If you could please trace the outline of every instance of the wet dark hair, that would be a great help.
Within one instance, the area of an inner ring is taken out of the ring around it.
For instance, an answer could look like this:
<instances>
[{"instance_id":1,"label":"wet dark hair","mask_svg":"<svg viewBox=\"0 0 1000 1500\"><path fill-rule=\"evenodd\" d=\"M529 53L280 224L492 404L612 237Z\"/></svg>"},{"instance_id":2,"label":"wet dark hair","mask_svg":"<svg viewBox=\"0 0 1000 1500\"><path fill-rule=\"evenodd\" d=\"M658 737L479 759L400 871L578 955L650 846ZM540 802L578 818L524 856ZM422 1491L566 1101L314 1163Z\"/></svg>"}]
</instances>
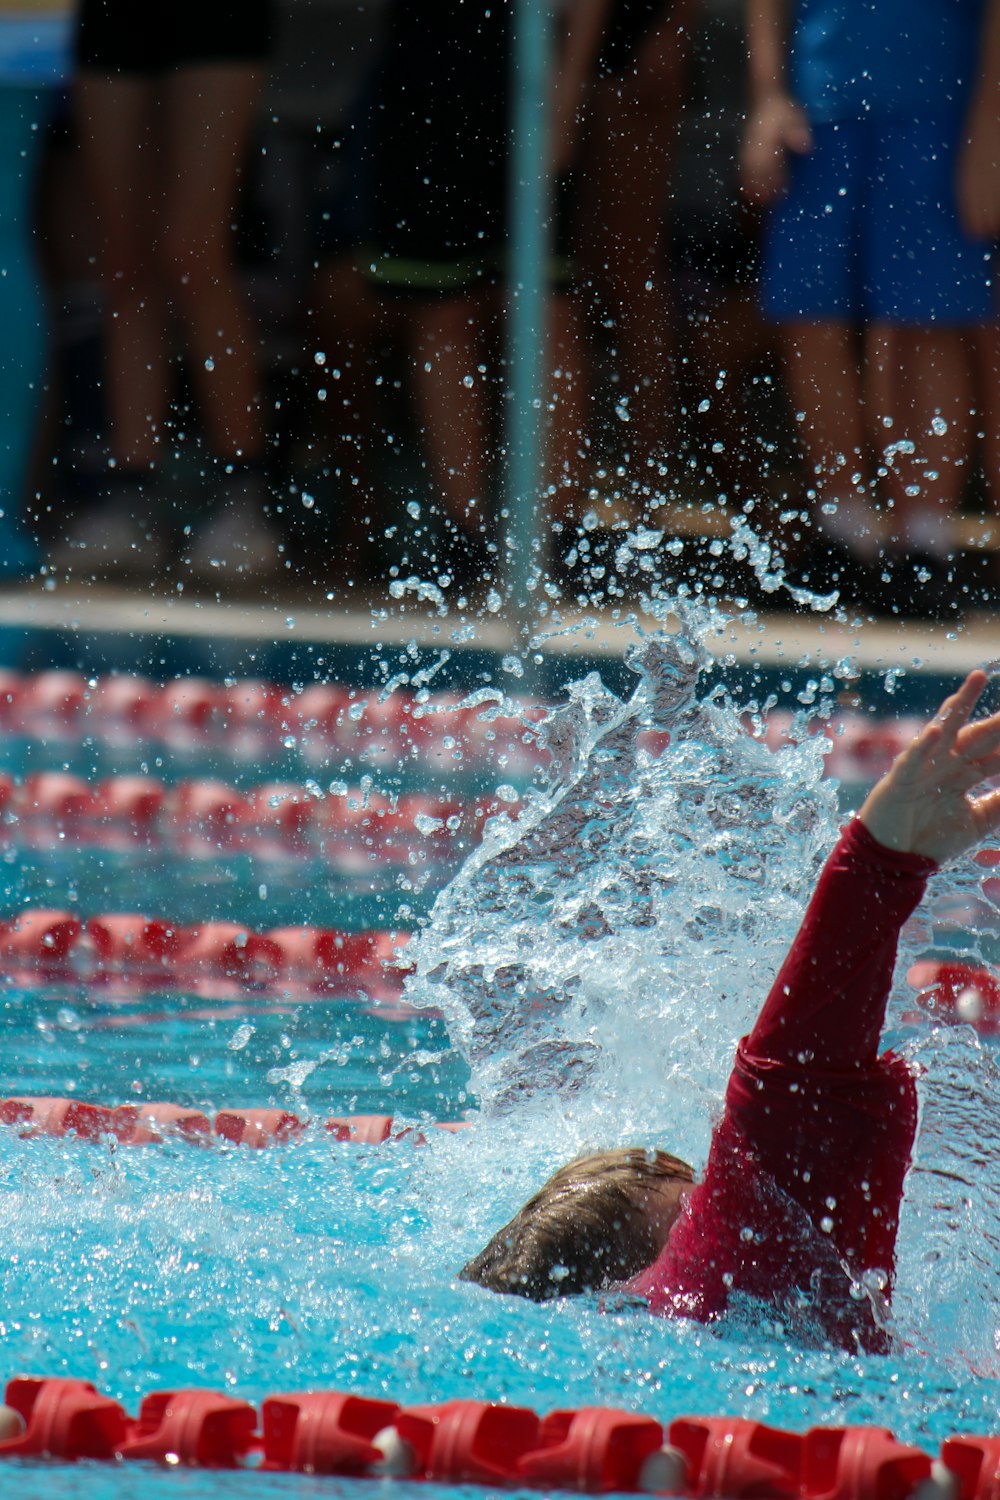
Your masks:
<instances>
[{"instance_id":1,"label":"wet dark hair","mask_svg":"<svg viewBox=\"0 0 1000 1500\"><path fill-rule=\"evenodd\" d=\"M627 1148L582 1157L562 1167L459 1273L460 1279L475 1282L493 1291L521 1296L537 1301L601 1290L632 1276L655 1260L662 1244L642 1205L644 1197L653 1181L693 1182L693 1170L688 1164L664 1152Z\"/></svg>"}]
</instances>

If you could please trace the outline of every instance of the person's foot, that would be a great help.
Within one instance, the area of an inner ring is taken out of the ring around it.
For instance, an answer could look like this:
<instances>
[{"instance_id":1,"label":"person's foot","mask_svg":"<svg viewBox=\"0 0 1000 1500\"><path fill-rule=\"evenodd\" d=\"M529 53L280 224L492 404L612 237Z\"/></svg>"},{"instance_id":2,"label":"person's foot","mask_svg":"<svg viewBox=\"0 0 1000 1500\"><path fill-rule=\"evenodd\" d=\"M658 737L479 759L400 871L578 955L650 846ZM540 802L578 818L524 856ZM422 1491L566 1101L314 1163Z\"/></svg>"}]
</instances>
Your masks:
<instances>
[{"instance_id":1,"label":"person's foot","mask_svg":"<svg viewBox=\"0 0 1000 1500\"><path fill-rule=\"evenodd\" d=\"M274 573L280 561L278 532L263 511L249 512L221 507L212 513L206 523L194 533L187 555L192 574L205 581L219 581L232 577L266 577Z\"/></svg>"},{"instance_id":2,"label":"person's foot","mask_svg":"<svg viewBox=\"0 0 1000 1500\"><path fill-rule=\"evenodd\" d=\"M112 577L130 574L145 577L158 570L167 558L168 538L159 502L158 488L152 478L144 475L116 478L108 486L102 499L78 514L49 548L49 564L56 570L91 577Z\"/></svg>"},{"instance_id":3,"label":"person's foot","mask_svg":"<svg viewBox=\"0 0 1000 1500\"><path fill-rule=\"evenodd\" d=\"M185 560L196 578L205 582L222 583L228 581L270 577L280 565L281 539L278 529L269 512L267 487L263 471L256 465L246 465L224 474L218 487L215 503L206 521L195 529L185 552Z\"/></svg>"}]
</instances>

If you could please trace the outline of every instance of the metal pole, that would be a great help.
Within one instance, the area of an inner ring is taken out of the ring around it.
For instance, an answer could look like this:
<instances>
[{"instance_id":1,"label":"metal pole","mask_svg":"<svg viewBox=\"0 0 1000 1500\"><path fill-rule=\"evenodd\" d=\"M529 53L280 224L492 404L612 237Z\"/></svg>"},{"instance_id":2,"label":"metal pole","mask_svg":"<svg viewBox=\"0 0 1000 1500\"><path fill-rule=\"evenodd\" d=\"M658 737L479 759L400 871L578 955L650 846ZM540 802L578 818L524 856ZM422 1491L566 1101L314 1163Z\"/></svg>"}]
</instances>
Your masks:
<instances>
[{"instance_id":1,"label":"metal pole","mask_svg":"<svg viewBox=\"0 0 1000 1500\"><path fill-rule=\"evenodd\" d=\"M545 503L540 495L544 439L545 327L549 255L550 185L548 167L547 99L552 69L552 0L515 0L512 91L512 146L509 191L510 255L508 302L507 464L505 477L506 573L510 601L523 632L531 620L529 582L539 557L534 544L545 527Z\"/></svg>"}]
</instances>

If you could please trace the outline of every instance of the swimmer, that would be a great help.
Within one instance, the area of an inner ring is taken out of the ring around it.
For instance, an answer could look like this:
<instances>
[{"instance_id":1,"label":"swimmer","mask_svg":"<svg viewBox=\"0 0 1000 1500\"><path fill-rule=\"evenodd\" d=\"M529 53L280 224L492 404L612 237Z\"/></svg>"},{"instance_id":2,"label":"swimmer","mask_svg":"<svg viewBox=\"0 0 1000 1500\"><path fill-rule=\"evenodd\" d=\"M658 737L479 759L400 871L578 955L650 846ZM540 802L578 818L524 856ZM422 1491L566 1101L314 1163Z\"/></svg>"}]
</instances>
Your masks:
<instances>
[{"instance_id":1,"label":"swimmer","mask_svg":"<svg viewBox=\"0 0 1000 1500\"><path fill-rule=\"evenodd\" d=\"M704 1173L698 1181L688 1165L663 1152L632 1148L584 1157L560 1169L460 1274L462 1279L535 1300L617 1287L662 1314L711 1321L723 1315L735 1293L765 1304L784 1320L805 1315L832 1343L873 1352L890 1348L888 1320L900 1203L916 1128L917 1100L913 1073L902 1058L878 1050L901 928L919 903L929 875L1000 827L1000 791L982 785L1000 774L1000 713L974 722L970 718L989 678L974 670L873 789L826 862L796 938L750 1035L740 1042Z\"/></svg>"}]
</instances>

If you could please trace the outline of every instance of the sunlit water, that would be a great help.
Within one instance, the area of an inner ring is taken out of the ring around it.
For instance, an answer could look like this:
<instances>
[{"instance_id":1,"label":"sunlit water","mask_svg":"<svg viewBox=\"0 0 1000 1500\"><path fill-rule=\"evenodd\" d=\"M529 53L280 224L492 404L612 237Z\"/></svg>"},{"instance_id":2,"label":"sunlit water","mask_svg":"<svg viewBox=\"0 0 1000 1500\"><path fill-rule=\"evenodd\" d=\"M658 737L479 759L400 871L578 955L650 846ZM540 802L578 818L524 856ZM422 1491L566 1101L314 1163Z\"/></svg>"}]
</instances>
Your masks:
<instances>
[{"instance_id":1,"label":"sunlit water","mask_svg":"<svg viewBox=\"0 0 1000 1500\"><path fill-rule=\"evenodd\" d=\"M549 1408L602 1402L668 1419L687 1412L738 1412L799 1429L818 1423L877 1422L931 1448L953 1431L994 1431L999 1417L1000 1086L993 1049L969 1030L915 1021L904 971L915 956L952 950L976 961L996 959L995 914L971 862L942 875L905 937L889 1032L923 1067L921 1129L902 1222L896 1307L900 1349L888 1358L788 1345L753 1320L707 1328L600 1309L595 1299L536 1306L455 1282L455 1271L558 1163L582 1148L656 1142L702 1164L736 1040L747 1028L787 947L841 815L835 788L822 778L822 745L811 738L775 754L748 734L737 705L698 682L709 661L709 620L689 611L680 633L652 635L635 654L636 692L622 701L591 677L575 685L541 731L554 756L548 781L525 793L519 821L496 820L481 848L439 896L419 937L407 1001L430 1011L398 1019L360 995L299 1005L272 997L127 995L60 986L5 997L4 1080L7 1091L66 1093L104 1101L167 1096L208 1107L273 1102L310 1114L386 1110L411 1120L469 1117L469 1131L371 1149L331 1143L316 1130L296 1145L264 1152L173 1145L137 1150L4 1136L0 1223L9 1260L0 1328L5 1373L84 1376L134 1410L143 1392L186 1383L260 1399L270 1392L328 1386L410 1402L477 1396ZM351 1484L291 1478L156 1473L90 1469L89 1495L215 1497L353 1493ZM346 896L322 870L291 867L269 880L268 919L363 926L399 907L400 887ZM257 924L256 870L164 860L144 892L182 917L197 907ZM114 905L128 876L89 853L11 863L11 889L51 904ZM18 1468L18 1497L76 1495L79 1476L60 1466Z\"/></svg>"}]
</instances>

